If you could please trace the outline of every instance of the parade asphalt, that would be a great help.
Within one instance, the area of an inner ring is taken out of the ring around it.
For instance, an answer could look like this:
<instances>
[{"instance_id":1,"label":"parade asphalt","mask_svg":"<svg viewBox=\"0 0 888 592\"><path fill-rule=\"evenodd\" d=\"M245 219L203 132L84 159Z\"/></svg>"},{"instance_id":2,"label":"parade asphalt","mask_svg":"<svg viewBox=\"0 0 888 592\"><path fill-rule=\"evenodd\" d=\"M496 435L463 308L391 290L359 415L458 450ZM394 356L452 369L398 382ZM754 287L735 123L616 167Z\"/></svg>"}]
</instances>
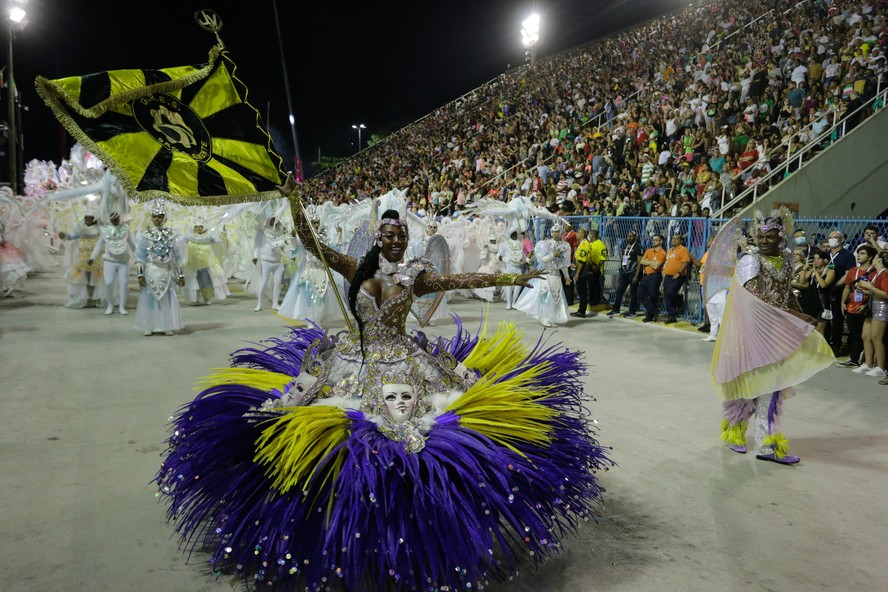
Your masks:
<instances>
[{"instance_id":1,"label":"parade asphalt","mask_svg":"<svg viewBox=\"0 0 888 592\"><path fill-rule=\"evenodd\" d=\"M623 592L883 590L888 573L883 530L888 518L885 492L888 487L888 386L833 366L797 388L798 395L785 403L782 430L802 463L787 467L731 452L719 439L721 403L710 385L709 368L713 348L698 331L597 315L545 331L550 340L586 353L588 405L598 425L598 438L617 465L598 476L606 491L601 523L582 523L554 558L537 569L528 558L514 581L488 586L486 590L540 592L573 591ZM0 540L5 592L231 591L237 583L226 576L212 577L206 554L183 555L152 482L164 452L169 418L195 395L194 382L212 369L226 366L232 350L281 334L289 322L271 311L253 312L255 301L232 282L232 298L209 306L182 306L186 329L180 335L144 337L133 325L137 295L135 280L131 278L128 316L103 314L103 309L68 310L61 270L32 275L23 291L0 301ZM474 332L488 309L491 326L506 319L518 323L529 346L535 343L544 329L527 315L456 296L448 306ZM423 329L429 334L452 336L455 326L450 322Z\"/></svg>"}]
</instances>

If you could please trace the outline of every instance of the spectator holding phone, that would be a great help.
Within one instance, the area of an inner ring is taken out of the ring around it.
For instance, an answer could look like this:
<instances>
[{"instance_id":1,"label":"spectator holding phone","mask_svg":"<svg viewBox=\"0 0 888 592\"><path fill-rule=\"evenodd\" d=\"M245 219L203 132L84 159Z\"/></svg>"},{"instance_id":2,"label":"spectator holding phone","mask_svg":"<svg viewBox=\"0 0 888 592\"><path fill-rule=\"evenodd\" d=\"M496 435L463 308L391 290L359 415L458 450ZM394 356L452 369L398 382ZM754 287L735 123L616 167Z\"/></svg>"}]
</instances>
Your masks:
<instances>
[{"instance_id":1,"label":"spectator holding phone","mask_svg":"<svg viewBox=\"0 0 888 592\"><path fill-rule=\"evenodd\" d=\"M859 286L860 281L868 281L875 276L876 271L872 261L876 254L876 250L868 245L860 245L855 254L858 265L847 272L841 299L842 312L846 315L846 320L848 328L848 342L849 360L838 365L853 368L853 372L859 374L865 374L871 369L870 365L873 361L873 349L871 341L863 342L863 327L869 312L870 294ZM865 355L865 361L861 364L861 354Z\"/></svg>"},{"instance_id":2,"label":"spectator holding phone","mask_svg":"<svg viewBox=\"0 0 888 592\"><path fill-rule=\"evenodd\" d=\"M826 327L832 315L829 304L829 292L835 281L835 269L829 269L827 264L829 257L824 251L816 249L811 252L811 258L803 269L802 281L807 284L807 288L802 292L800 303L803 311L817 320L816 330L826 337Z\"/></svg>"}]
</instances>

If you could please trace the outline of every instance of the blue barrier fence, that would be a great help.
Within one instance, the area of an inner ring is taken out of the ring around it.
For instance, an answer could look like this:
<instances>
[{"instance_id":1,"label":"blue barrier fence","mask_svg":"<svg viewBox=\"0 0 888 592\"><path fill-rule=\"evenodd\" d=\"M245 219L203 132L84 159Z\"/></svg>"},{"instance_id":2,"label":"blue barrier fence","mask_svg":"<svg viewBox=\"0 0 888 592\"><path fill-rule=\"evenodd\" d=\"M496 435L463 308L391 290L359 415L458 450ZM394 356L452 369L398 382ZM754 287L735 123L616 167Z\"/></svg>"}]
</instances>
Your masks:
<instances>
[{"instance_id":1,"label":"blue barrier fence","mask_svg":"<svg viewBox=\"0 0 888 592\"><path fill-rule=\"evenodd\" d=\"M598 229L600 237L607 247L608 257L603 276L603 301L612 305L619 275L620 259L629 231L636 232L644 249L649 248L654 234L665 236L664 248L668 248L668 240L676 234L682 234L685 246L698 261L705 254L707 241L728 219L660 217L646 217L572 216L567 218L574 228ZM794 229L804 229L809 243L818 246L825 242L829 233L836 230L844 234L846 247L852 249L863 242L864 229L870 225L876 226L879 237L888 237L888 220L883 219L825 218L809 218L794 220ZM705 318L702 291L697 270L693 268L684 287L684 308L682 318L693 323L701 323ZM532 229L537 241L548 236L553 221L536 217ZM628 308L629 290L623 296L622 311ZM752 220L744 218L745 230L751 234Z\"/></svg>"}]
</instances>

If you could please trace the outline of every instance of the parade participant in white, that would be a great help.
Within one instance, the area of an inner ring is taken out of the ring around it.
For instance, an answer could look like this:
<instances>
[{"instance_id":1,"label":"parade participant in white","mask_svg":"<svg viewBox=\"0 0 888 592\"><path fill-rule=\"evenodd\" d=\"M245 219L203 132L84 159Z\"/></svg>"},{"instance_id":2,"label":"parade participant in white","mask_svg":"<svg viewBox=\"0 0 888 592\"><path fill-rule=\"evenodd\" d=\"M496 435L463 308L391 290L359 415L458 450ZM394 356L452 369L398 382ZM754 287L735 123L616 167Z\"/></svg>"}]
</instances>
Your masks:
<instances>
[{"instance_id":1,"label":"parade participant in white","mask_svg":"<svg viewBox=\"0 0 888 592\"><path fill-rule=\"evenodd\" d=\"M540 268L548 272L547 277L532 279L530 289L524 290L515 305L517 309L539 320L543 326L549 327L568 321L568 311L562 281L562 276L566 285L570 284L569 272L570 252L570 245L561 240L562 226L556 223L551 227L551 238L542 240L537 243L534 250L536 260Z\"/></svg>"},{"instance_id":2,"label":"parade participant in white","mask_svg":"<svg viewBox=\"0 0 888 592\"><path fill-rule=\"evenodd\" d=\"M116 280L118 286L117 295L118 310L121 315L127 315L126 302L129 273L130 252L135 250L135 245L130 233L128 223L121 221L119 212L112 212L108 223L99 225L99 238L92 252L87 264L92 267L99 256L103 255L103 270L107 295L106 315L112 314L114 309L114 284Z\"/></svg>"},{"instance_id":3,"label":"parade participant in white","mask_svg":"<svg viewBox=\"0 0 888 592\"><path fill-rule=\"evenodd\" d=\"M519 239L517 231L512 231L508 240L502 242L499 247L497 255L503 266L503 273L517 273L519 274L523 272L523 266L527 261L523 251L523 241ZM503 288L503 294L506 301L506 309L510 310L514 308L515 301L519 291L518 286L507 286Z\"/></svg>"},{"instance_id":4,"label":"parade participant in white","mask_svg":"<svg viewBox=\"0 0 888 592\"><path fill-rule=\"evenodd\" d=\"M143 330L146 337L157 331L161 331L166 335L172 335L174 330L184 329L174 282L183 287L186 281L181 267L180 238L176 231L163 225L166 219L166 211L163 201L154 202L151 211L152 226L144 230L138 237L136 253L137 273L141 290L137 308L135 328Z\"/></svg>"},{"instance_id":5,"label":"parade participant in white","mask_svg":"<svg viewBox=\"0 0 888 592\"><path fill-rule=\"evenodd\" d=\"M417 232L415 236L411 236L408 246L408 258L424 257L430 260L439 274L447 274L452 272L452 260L450 247L446 240L438 234L439 224L432 218L421 222L425 227L425 232ZM432 315L428 320L428 325L433 325L442 320L451 320L451 313L447 304L449 294L445 292L439 301ZM433 245L432 249L428 248L431 242ZM446 269L442 267L446 264ZM446 263L442 260L446 259Z\"/></svg>"},{"instance_id":6,"label":"parade participant in white","mask_svg":"<svg viewBox=\"0 0 888 592\"><path fill-rule=\"evenodd\" d=\"M498 256L499 246L499 228L494 226L489 229L489 234L487 242L482 248L481 253L481 264L478 270L479 273L501 273L503 266ZM475 295L489 302L494 302L496 291L495 285L483 288L477 288L472 291Z\"/></svg>"},{"instance_id":7,"label":"parade participant in white","mask_svg":"<svg viewBox=\"0 0 888 592\"><path fill-rule=\"evenodd\" d=\"M295 320L302 321L309 319L318 323L328 322L337 318L340 313L335 293L336 287L330 283L326 270L320 260L300 244L299 249L302 261L280 306L279 315ZM327 244L327 232L321 225L316 210L308 209L309 219L320 241Z\"/></svg>"},{"instance_id":8,"label":"parade participant in white","mask_svg":"<svg viewBox=\"0 0 888 592\"><path fill-rule=\"evenodd\" d=\"M104 298L104 283L102 277L103 262L99 259L91 257L100 235L97 223L97 212L95 206L89 206L83 217L82 223L76 232L71 233L59 232L58 236L62 240L68 241L71 246L68 256L69 264L65 276L68 282L68 300L65 305L68 308L80 308L93 307Z\"/></svg>"},{"instance_id":9,"label":"parade participant in white","mask_svg":"<svg viewBox=\"0 0 888 592\"><path fill-rule=\"evenodd\" d=\"M425 223L425 232L415 234L415 236L411 236L408 248L407 257L412 258L421 257L425 255L426 250L430 237L436 234L438 229L438 221L431 219Z\"/></svg>"},{"instance_id":10,"label":"parade participant in white","mask_svg":"<svg viewBox=\"0 0 888 592\"><path fill-rule=\"evenodd\" d=\"M230 294L223 269L217 258L212 246L221 242L219 238L207 232L207 223L202 217L195 217L190 231L183 235L183 239L187 244L187 253L184 266L185 284L189 301L193 305L198 305L201 298L206 305L212 304L214 298L218 300L224 300Z\"/></svg>"},{"instance_id":11,"label":"parade participant in white","mask_svg":"<svg viewBox=\"0 0 888 592\"><path fill-rule=\"evenodd\" d=\"M280 296L282 279L285 268L282 260L283 250L289 247L290 237L281 226L277 224L277 216L271 216L266 224L257 231L254 243L254 250L253 265L260 264L261 277L259 285L257 304L254 310L258 312L262 310L263 297L269 278L273 277L272 298L272 310L280 310Z\"/></svg>"},{"instance_id":12,"label":"parade participant in white","mask_svg":"<svg viewBox=\"0 0 888 592\"><path fill-rule=\"evenodd\" d=\"M5 237L5 227L2 214L0 216L0 294L4 297L12 295L14 290L21 288L30 270L29 266L21 250Z\"/></svg>"}]
</instances>

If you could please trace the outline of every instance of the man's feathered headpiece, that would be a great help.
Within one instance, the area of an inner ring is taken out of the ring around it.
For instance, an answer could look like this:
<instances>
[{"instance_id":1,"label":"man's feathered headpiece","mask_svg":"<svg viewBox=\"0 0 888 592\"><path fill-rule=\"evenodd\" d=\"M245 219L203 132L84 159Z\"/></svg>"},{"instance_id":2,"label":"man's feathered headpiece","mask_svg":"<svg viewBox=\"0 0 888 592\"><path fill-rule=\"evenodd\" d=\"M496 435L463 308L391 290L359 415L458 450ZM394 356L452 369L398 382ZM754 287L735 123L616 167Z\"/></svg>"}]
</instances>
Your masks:
<instances>
[{"instance_id":1,"label":"man's feathered headpiece","mask_svg":"<svg viewBox=\"0 0 888 592\"><path fill-rule=\"evenodd\" d=\"M769 216L765 217L763 213L757 209L755 211L755 230L756 236L775 229L779 231L779 236L784 239L791 234L794 222L791 211L783 205L778 209L773 210Z\"/></svg>"}]
</instances>

